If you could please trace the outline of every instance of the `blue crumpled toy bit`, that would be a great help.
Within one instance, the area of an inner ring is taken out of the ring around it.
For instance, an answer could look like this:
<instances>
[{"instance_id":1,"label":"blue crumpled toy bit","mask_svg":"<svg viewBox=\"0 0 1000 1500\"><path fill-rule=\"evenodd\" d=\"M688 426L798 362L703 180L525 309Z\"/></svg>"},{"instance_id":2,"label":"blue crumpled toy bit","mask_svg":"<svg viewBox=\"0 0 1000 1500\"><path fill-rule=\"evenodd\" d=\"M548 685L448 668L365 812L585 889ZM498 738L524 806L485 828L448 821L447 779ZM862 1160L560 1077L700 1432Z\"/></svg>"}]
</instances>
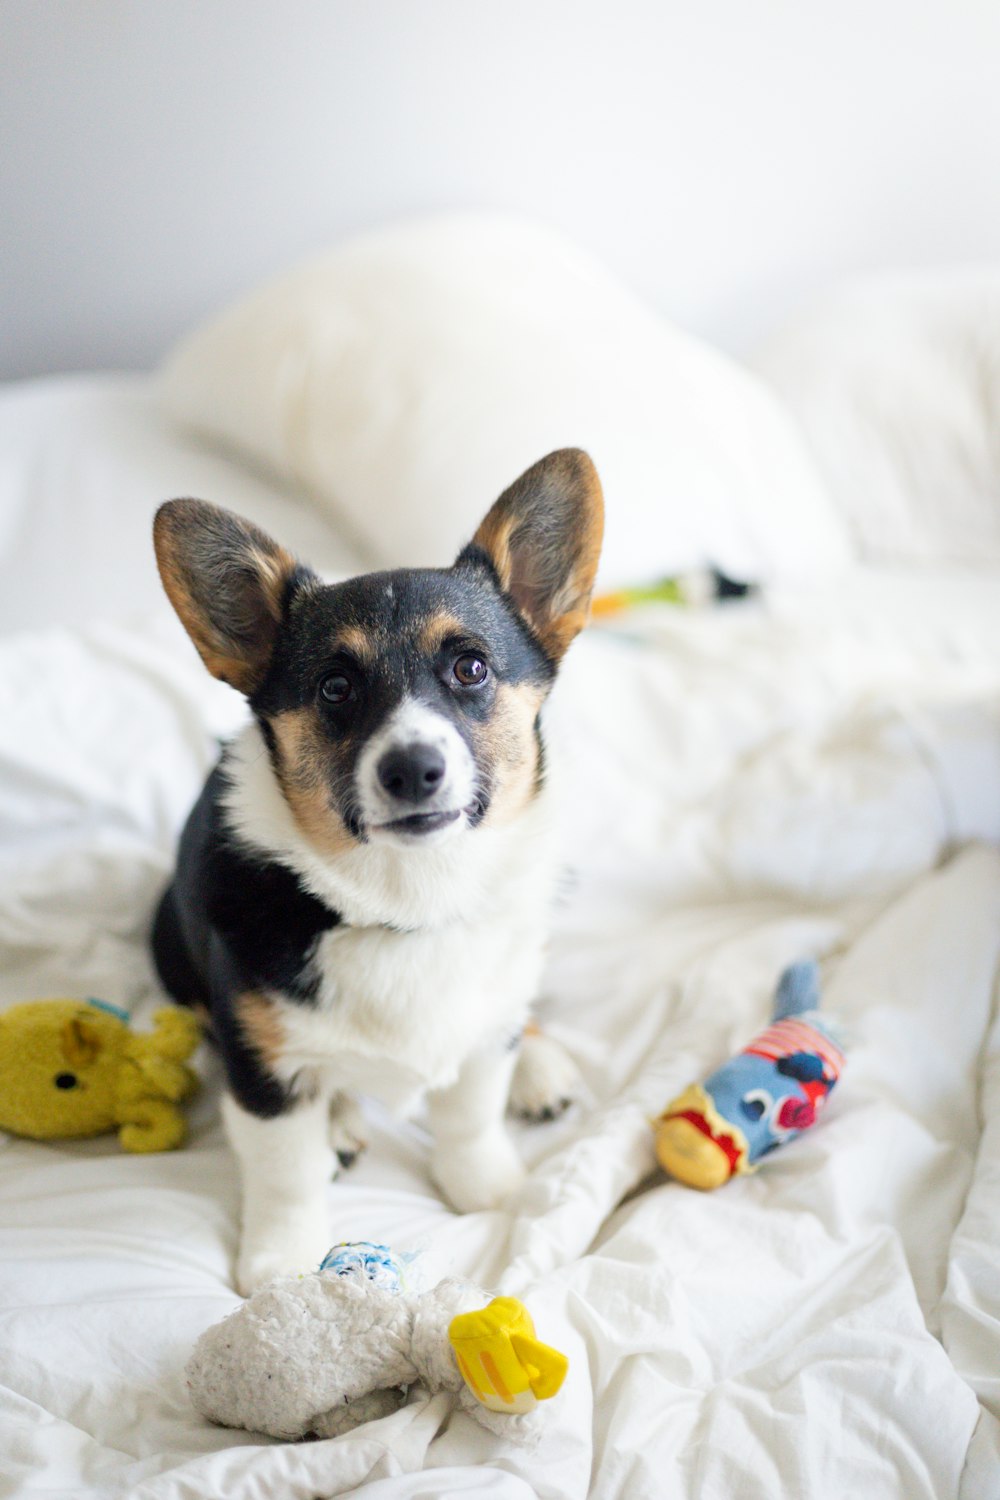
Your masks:
<instances>
[{"instance_id":1,"label":"blue crumpled toy bit","mask_svg":"<svg viewBox=\"0 0 1000 1500\"><path fill-rule=\"evenodd\" d=\"M404 1277L402 1261L386 1245L373 1242L339 1242L329 1250L320 1265L319 1272L331 1272L341 1277L362 1283L369 1282L389 1292L398 1293L404 1289Z\"/></svg>"}]
</instances>

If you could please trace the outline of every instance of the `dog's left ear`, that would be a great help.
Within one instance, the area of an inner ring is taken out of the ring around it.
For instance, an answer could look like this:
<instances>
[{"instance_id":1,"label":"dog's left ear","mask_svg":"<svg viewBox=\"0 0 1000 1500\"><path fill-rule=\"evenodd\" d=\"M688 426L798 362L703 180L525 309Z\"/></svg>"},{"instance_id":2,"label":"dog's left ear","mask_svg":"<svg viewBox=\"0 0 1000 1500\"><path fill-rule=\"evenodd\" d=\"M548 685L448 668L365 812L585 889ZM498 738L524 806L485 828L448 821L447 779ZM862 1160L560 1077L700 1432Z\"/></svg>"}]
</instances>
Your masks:
<instances>
[{"instance_id":1,"label":"dog's left ear","mask_svg":"<svg viewBox=\"0 0 1000 1500\"><path fill-rule=\"evenodd\" d=\"M580 449L564 449L551 453L527 470L493 505L476 532L471 544L460 555L458 564L475 563L478 554L486 553L503 590L509 595L552 661L557 663L586 622L602 544L604 510L601 483L590 457Z\"/></svg>"}]
</instances>

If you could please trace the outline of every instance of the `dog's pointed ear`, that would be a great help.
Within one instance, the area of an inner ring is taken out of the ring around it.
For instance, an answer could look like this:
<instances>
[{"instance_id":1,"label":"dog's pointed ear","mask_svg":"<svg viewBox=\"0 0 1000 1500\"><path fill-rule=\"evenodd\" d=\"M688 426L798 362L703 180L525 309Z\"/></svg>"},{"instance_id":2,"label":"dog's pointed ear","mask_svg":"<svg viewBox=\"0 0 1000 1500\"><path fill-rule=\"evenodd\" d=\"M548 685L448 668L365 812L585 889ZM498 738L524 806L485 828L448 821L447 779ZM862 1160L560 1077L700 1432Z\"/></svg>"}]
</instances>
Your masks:
<instances>
[{"instance_id":1,"label":"dog's pointed ear","mask_svg":"<svg viewBox=\"0 0 1000 1500\"><path fill-rule=\"evenodd\" d=\"M291 589L314 579L314 575L299 566L295 558L254 525L226 510L196 499L178 499L161 504L154 519L154 543L161 580L172 604L210 673L249 696L263 683Z\"/></svg>"},{"instance_id":2,"label":"dog's pointed ear","mask_svg":"<svg viewBox=\"0 0 1000 1500\"><path fill-rule=\"evenodd\" d=\"M603 536L604 507L600 481L590 457L580 449L562 449L548 455L526 471L493 505L476 532L471 544L460 555L458 564L473 563L485 553L503 591L509 595L552 661L557 663L587 621Z\"/></svg>"}]
</instances>

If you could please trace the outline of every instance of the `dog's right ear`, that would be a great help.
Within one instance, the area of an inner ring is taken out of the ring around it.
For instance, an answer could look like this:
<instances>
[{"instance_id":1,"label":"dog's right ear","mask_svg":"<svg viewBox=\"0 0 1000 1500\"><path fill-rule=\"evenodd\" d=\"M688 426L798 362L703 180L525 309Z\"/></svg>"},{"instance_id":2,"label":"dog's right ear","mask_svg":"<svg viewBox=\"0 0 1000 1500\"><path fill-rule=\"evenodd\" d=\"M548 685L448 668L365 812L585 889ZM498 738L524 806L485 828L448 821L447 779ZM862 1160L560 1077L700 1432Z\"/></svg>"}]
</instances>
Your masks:
<instances>
[{"instance_id":1,"label":"dog's right ear","mask_svg":"<svg viewBox=\"0 0 1000 1500\"><path fill-rule=\"evenodd\" d=\"M294 585L315 579L292 555L255 526L226 510L193 498L165 502L156 513L153 531L158 568L167 595L210 673L248 696L264 681L289 594Z\"/></svg>"}]
</instances>

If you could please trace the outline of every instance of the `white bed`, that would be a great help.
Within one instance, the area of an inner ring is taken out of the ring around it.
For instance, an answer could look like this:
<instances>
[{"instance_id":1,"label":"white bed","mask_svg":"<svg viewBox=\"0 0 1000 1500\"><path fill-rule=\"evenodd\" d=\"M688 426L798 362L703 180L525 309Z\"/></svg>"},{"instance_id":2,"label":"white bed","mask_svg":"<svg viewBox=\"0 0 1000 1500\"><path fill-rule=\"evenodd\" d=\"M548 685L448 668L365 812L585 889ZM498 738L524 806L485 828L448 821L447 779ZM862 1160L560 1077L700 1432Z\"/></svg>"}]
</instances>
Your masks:
<instances>
[{"instance_id":1,"label":"white bed","mask_svg":"<svg viewBox=\"0 0 1000 1500\"><path fill-rule=\"evenodd\" d=\"M635 613L574 646L550 716L572 879L559 911L542 1014L582 1067L588 1099L561 1122L515 1131L533 1172L510 1211L454 1216L429 1182L424 1133L368 1105L373 1147L330 1191L331 1238L374 1238L413 1252L427 1281L452 1271L525 1297L542 1337L569 1353L571 1371L534 1450L494 1437L418 1390L400 1412L341 1439L290 1445L207 1426L189 1406L182 1371L196 1335L237 1303L230 1283L238 1202L217 1116L218 1066L204 1048L188 1146L160 1157L122 1155L112 1138L53 1146L6 1139L0 1151L0 1494L194 1500L363 1494L369 1500L477 1494L510 1497L881 1497L984 1500L1000 1491L1000 1028L995 1007L1000 929L1000 569L883 570L858 565L819 584L778 583L749 608ZM191 491L241 507L334 575L367 561L308 500L176 433L147 378L91 376L11 388L0 396L0 1002L60 993L102 995L144 1019L157 1002L145 932L181 820L241 705L206 676L158 593L146 533L156 501ZM700 1196L655 1174L647 1118L753 1034L782 965L811 952L823 959L826 1001L850 1034L849 1066L821 1127L717 1194Z\"/></svg>"}]
</instances>

